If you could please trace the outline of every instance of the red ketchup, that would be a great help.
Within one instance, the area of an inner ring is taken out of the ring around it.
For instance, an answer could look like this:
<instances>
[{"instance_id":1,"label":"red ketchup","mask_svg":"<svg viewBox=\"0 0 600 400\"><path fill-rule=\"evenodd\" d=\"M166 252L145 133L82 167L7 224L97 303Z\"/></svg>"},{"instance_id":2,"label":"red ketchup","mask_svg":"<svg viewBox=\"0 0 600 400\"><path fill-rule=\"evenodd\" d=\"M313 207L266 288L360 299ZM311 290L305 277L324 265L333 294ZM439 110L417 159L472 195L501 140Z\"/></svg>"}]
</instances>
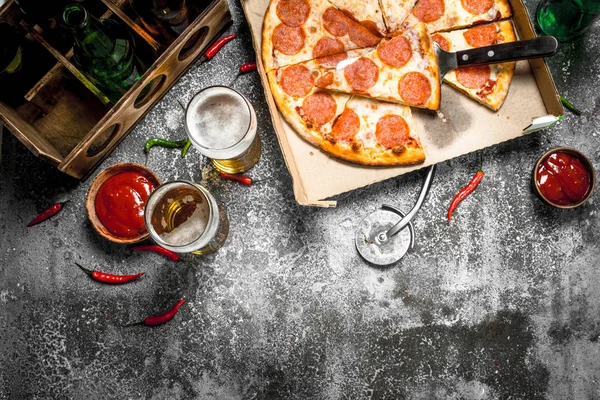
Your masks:
<instances>
[{"instance_id":1,"label":"red ketchup","mask_svg":"<svg viewBox=\"0 0 600 400\"><path fill-rule=\"evenodd\" d=\"M95 201L95 208L97 216L106 229L116 236L127 238L135 237L145 232L146 230L144 222L144 208L147 200L151 192L155 189L155 185L146 177L136 172L123 172L111 177L104 182L97 193Z\"/></svg>"},{"instance_id":2,"label":"red ketchup","mask_svg":"<svg viewBox=\"0 0 600 400\"><path fill-rule=\"evenodd\" d=\"M590 190L591 186L591 180L590 173L578 157L563 151L558 151L551 154L543 160L538 167L536 183L543 197L554 204L561 205L571 205L579 203L586 197Z\"/></svg>"}]
</instances>

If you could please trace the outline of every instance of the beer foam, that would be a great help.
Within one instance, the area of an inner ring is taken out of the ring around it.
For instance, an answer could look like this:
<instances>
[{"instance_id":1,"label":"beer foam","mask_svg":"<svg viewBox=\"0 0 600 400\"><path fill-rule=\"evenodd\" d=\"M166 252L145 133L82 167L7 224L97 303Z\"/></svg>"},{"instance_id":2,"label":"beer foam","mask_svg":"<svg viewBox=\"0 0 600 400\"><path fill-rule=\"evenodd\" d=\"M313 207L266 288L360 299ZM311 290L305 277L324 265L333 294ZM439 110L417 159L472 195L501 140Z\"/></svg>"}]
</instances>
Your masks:
<instances>
[{"instance_id":1,"label":"beer foam","mask_svg":"<svg viewBox=\"0 0 600 400\"><path fill-rule=\"evenodd\" d=\"M227 88L216 87L207 89L193 98L188 107L186 115L186 124L191 140L204 147L211 149L226 149L238 143L244 136L248 130L251 118L248 105L243 97Z\"/></svg>"},{"instance_id":2,"label":"beer foam","mask_svg":"<svg viewBox=\"0 0 600 400\"><path fill-rule=\"evenodd\" d=\"M174 246L183 246L191 243L200 237L206 229L210 214L208 202L204 201L197 203L194 211L187 220L182 223L170 232L166 232L160 235L161 238L166 244ZM184 200L186 202L193 202L194 198L191 196L187 196Z\"/></svg>"}]
</instances>

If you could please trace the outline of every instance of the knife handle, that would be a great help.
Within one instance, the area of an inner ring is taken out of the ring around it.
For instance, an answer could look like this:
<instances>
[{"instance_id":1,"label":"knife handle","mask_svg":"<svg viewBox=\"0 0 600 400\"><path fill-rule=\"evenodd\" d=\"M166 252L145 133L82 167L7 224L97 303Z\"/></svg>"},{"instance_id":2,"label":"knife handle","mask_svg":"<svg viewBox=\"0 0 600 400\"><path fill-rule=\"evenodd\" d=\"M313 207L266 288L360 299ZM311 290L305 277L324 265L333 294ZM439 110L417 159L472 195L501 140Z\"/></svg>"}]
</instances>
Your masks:
<instances>
[{"instance_id":1,"label":"knife handle","mask_svg":"<svg viewBox=\"0 0 600 400\"><path fill-rule=\"evenodd\" d=\"M526 59L546 57L556 54L559 44L556 38L549 36L544 36L533 39L513 42L461 51L456 52L458 67L462 67L469 66L521 60Z\"/></svg>"}]
</instances>

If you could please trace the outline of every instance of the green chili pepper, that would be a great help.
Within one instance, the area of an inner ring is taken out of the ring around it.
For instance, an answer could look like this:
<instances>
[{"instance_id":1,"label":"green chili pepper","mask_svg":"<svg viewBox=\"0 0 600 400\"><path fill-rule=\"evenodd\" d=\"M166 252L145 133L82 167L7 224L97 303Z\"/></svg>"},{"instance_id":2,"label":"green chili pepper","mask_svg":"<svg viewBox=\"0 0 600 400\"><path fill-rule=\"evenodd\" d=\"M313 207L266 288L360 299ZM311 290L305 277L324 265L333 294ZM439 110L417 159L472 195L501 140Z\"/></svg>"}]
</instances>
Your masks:
<instances>
[{"instance_id":1,"label":"green chili pepper","mask_svg":"<svg viewBox=\"0 0 600 400\"><path fill-rule=\"evenodd\" d=\"M188 151L192 144L190 139L187 139L187 140L181 152L181 158L185 158L186 155Z\"/></svg>"},{"instance_id":2,"label":"green chili pepper","mask_svg":"<svg viewBox=\"0 0 600 400\"><path fill-rule=\"evenodd\" d=\"M559 95L561 101L564 106L572 112L577 115L581 115L581 113L574 105L561 95Z\"/></svg>"},{"instance_id":3,"label":"green chili pepper","mask_svg":"<svg viewBox=\"0 0 600 400\"><path fill-rule=\"evenodd\" d=\"M177 141L170 141L165 139L159 138L152 138L147 141L144 148L144 153L148 153L152 147L157 146L168 148L180 148L184 147L187 143L189 139L185 139Z\"/></svg>"}]
</instances>

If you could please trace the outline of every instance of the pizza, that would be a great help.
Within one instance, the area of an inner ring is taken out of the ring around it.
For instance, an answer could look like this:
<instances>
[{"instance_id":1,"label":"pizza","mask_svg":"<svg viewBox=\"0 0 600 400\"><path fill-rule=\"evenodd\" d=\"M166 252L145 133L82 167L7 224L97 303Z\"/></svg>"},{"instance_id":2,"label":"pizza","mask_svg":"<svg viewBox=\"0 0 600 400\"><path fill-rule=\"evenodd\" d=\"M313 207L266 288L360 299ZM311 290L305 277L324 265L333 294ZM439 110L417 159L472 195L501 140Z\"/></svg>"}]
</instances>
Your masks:
<instances>
[{"instance_id":1,"label":"pizza","mask_svg":"<svg viewBox=\"0 0 600 400\"><path fill-rule=\"evenodd\" d=\"M433 33L435 32L467 27L476 24L499 20L511 16L511 11L507 0L420 0L410 14L403 23L403 27L409 27L419 22L425 23L429 32Z\"/></svg>"},{"instance_id":2,"label":"pizza","mask_svg":"<svg viewBox=\"0 0 600 400\"><path fill-rule=\"evenodd\" d=\"M263 23L262 52L264 68L268 72L281 66L289 65L358 48L371 47L376 45L381 41L381 37L377 35L339 9L324 0L272 0L266 13Z\"/></svg>"},{"instance_id":3,"label":"pizza","mask_svg":"<svg viewBox=\"0 0 600 400\"><path fill-rule=\"evenodd\" d=\"M273 70L268 73L272 93L280 111L288 122L304 139L333 156L348 161L365 165L400 165L424 162L425 154L417 132L413 126L410 107L359 96L323 90L314 85L315 78L307 67L301 63Z\"/></svg>"},{"instance_id":4,"label":"pizza","mask_svg":"<svg viewBox=\"0 0 600 400\"><path fill-rule=\"evenodd\" d=\"M413 122L411 107L438 110L440 103L440 81L433 41L449 52L515 40L511 22L504 21L483 25L489 22L509 17L511 12L506 0L341 0L271 0L264 18L262 37L262 60L276 105L289 124L302 138L336 158L364 165L380 166L412 164L425 161L425 150L419 138L418 126ZM448 73L443 81L495 111L506 97L514 68L514 62L487 66L466 68Z\"/></svg>"},{"instance_id":5,"label":"pizza","mask_svg":"<svg viewBox=\"0 0 600 400\"><path fill-rule=\"evenodd\" d=\"M506 98L515 67L514 61L496 64L467 67L451 71L443 78L445 82L473 99L495 111L499 109ZM431 38L447 51L456 51L515 41L516 39L512 24L509 20L456 31L435 33Z\"/></svg>"},{"instance_id":6,"label":"pizza","mask_svg":"<svg viewBox=\"0 0 600 400\"><path fill-rule=\"evenodd\" d=\"M380 0L382 10L385 23L388 28L389 32L396 32L400 31L403 23L413 9L418 0Z\"/></svg>"},{"instance_id":7,"label":"pizza","mask_svg":"<svg viewBox=\"0 0 600 400\"><path fill-rule=\"evenodd\" d=\"M380 166L391 165L402 165L419 163L425 161L425 153L413 123L410 107L393 103L389 103L359 96L353 96L346 104L344 110L336 119L330 132L324 136L324 140L320 147L326 152L344 160L366 165Z\"/></svg>"},{"instance_id":8,"label":"pizza","mask_svg":"<svg viewBox=\"0 0 600 400\"><path fill-rule=\"evenodd\" d=\"M331 3L345 12L375 34L382 36L388 32L384 19L383 13L378 0L362 0L360 8L356 6L356 0L330 0Z\"/></svg>"},{"instance_id":9,"label":"pizza","mask_svg":"<svg viewBox=\"0 0 600 400\"><path fill-rule=\"evenodd\" d=\"M380 42L378 46L359 57L352 58L348 57L335 65L325 65L317 59L303 64L316 76L315 85L320 88L327 89L353 94L358 94L381 100L434 110L439 109L440 99L440 84L438 67L432 41L425 29L424 24L420 23L398 35Z\"/></svg>"}]
</instances>

